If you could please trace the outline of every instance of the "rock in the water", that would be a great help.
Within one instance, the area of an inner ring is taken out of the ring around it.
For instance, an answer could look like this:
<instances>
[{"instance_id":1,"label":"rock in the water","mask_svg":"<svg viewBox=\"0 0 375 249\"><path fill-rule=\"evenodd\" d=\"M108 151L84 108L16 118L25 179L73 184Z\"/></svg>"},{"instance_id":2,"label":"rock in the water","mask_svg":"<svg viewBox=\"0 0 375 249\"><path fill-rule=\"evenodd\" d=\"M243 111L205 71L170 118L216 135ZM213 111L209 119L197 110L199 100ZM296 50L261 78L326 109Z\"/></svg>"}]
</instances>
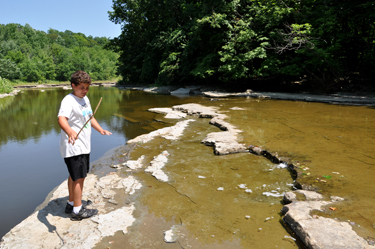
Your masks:
<instances>
[{"instance_id":1,"label":"rock in the water","mask_svg":"<svg viewBox=\"0 0 375 249\"><path fill-rule=\"evenodd\" d=\"M284 199L293 200L292 203L285 205L281 211L286 214L283 219L291 228L307 247L307 248L322 249L330 248L331 249L344 249L348 248L359 249L370 248L374 249L374 247L370 246L364 239L357 235L348 222L340 222L336 220L328 218L316 216L314 217L309 214L313 210L323 211L323 207L333 202L324 201L312 201L323 197L320 194L307 191L298 190L298 192L304 194L306 197L307 201L297 201L291 193L287 193L288 197L284 196Z\"/></svg>"},{"instance_id":2,"label":"rock in the water","mask_svg":"<svg viewBox=\"0 0 375 249\"><path fill-rule=\"evenodd\" d=\"M150 166L146 168L145 172L150 172L156 178L161 181L166 182L170 179L168 177L162 170L162 169L168 160L169 153L167 151L163 151L162 153L155 157L153 161L151 161Z\"/></svg>"},{"instance_id":3,"label":"rock in the water","mask_svg":"<svg viewBox=\"0 0 375 249\"><path fill-rule=\"evenodd\" d=\"M182 88L180 88L174 91L171 91L170 94L173 95L189 95L190 93L190 89Z\"/></svg>"}]
</instances>

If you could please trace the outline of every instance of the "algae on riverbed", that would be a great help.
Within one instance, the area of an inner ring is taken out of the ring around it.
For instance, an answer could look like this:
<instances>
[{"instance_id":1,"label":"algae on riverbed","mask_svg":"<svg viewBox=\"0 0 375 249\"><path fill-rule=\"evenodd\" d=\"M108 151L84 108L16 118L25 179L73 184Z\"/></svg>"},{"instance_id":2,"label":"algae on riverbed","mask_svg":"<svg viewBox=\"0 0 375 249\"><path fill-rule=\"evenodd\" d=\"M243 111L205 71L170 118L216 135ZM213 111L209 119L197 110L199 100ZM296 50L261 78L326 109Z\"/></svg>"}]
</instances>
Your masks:
<instances>
[{"instance_id":1,"label":"algae on riverbed","mask_svg":"<svg viewBox=\"0 0 375 249\"><path fill-rule=\"evenodd\" d=\"M315 189L327 196L331 195L343 197L347 201L340 203L336 211L328 210L326 216L339 218L344 221L354 221L357 225L352 228L362 237L375 237L375 229L371 226L375 221L374 199L375 186L372 179L375 174L375 158L373 154L375 147L375 115L373 107L361 106L344 106L327 104L292 101L281 101L258 99L245 99L238 98L214 102L224 111L234 106L243 108L244 110L231 111L228 121L244 131L243 135L244 141L255 146L260 146L270 151L277 152L279 156L290 157L294 162L304 173L298 181L307 188ZM330 175L330 179L323 177Z\"/></svg>"},{"instance_id":2,"label":"algae on riverbed","mask_svg":"<svg viewBox=\"0 0 375 249\"><path fill-rule=\"evenodd\" d=\"M247 248L251 247L262 248L277 247L284 248L296 248L297 246L293 240L284 238L289 235L280 223L281 193L290 190L293 181L286 169L273 164L263 158L247 153L234 154L223 156L214 155L212 147L205 146L201 142L208 133L219 130L208 123L210 119L201 119L195 118L195 122L190 122L182 137L176 141L170 141L160 138L156 138L146 143L138 145L130 154L131 159L136 160L144 154L146 164L163 151L167 150L169 154L168 161L163 169L168 175L170 180L166 182L161 182L143 170L132 172L142 183L144 187L134 200L137 210L143 210L144 214L140 211L137 222L126 235L118 234L109 240L117 242L112 244L110 248L118 248L118 241L123 241L127 248L160 248L160 238L162 231L156 232L151 229L160 229L162 225L164 230L169 230L172 225L180 225L178 243L184 248L191 246L198 248ZM175 248L163 242L162 248ZM96 248L107 245L106 239ZM143 229L145 224L149 229Z\"/></svg>"}]
</instances>

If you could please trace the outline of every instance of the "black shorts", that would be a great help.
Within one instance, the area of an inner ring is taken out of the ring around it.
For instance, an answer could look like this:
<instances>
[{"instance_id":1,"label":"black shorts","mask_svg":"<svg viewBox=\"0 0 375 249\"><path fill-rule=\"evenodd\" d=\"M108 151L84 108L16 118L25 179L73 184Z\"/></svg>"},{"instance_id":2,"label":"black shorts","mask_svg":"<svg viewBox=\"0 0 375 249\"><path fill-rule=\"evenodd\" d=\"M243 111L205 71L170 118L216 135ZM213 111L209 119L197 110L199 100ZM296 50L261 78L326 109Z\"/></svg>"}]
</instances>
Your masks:
<instances>
[{"instance_id":1,"label":"black shorts","mask_svg":"<svg viewBox=\"0 0 375 249\"><path fill-rule=\"evenodd\" d=\"M67 166L69 173L69 174L73 181L75 181L81 178L85 178L86 177L88 172L89 172L90 158L89 160L90 154L82 154L80 155L74 156L72 157L64 158L64 160Z\"/></svg>"}]
</instances>

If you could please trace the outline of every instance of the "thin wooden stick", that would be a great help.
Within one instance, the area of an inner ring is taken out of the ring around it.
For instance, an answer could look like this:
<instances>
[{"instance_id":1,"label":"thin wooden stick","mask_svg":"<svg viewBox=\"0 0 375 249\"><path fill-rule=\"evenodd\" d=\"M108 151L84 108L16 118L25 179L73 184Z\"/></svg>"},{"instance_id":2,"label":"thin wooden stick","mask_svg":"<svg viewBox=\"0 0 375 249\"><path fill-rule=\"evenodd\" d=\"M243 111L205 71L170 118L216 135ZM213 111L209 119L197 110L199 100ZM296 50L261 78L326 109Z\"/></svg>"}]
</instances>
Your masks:
<instances>
[{"instance_id":1,"label":"thin wooden stick","mask_svg":"<svg viewBox=\"0 0 375 249\"><path fill-rule=\"evenodd\" d=\"M101 97L99 102L98 103L94 112L92 116L91 114L91 116L86 122L80 130L77 135L77 139L78 137L78 136L89 121L93 118L96 113L96 112L100 105L102 100L102 97Z\"/></svg>"}]
</instances>

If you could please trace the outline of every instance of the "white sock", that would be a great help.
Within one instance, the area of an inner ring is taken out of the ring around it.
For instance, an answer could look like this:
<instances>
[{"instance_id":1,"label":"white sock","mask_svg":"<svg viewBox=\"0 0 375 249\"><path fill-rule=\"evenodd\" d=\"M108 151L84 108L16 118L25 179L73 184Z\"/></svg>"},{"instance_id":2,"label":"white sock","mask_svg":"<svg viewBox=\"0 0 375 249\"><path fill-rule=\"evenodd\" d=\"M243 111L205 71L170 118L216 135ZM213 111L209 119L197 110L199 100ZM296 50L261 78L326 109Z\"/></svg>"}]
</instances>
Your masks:
<instances>
[{"instance_id":1,"label":"white sock","mask_svg":"<svg viewBox=\"0 0 375 249\"><path fill-rule=\"evenodd\" d=\"M73 207L73 212L76 214L78 214L81 209L82 205L81 206L75 207Z\"/></svg>"},{"instance_id":2,"label":"white sock","mask_svg":"<svg viewBox=\"0 0 375 249\"><path fill-rule=\"evenodd\" d=\"M68 203L68 204L72 206L74 206L74 201L70 202L69 200Z\"/></svg>"}]
</instances>

